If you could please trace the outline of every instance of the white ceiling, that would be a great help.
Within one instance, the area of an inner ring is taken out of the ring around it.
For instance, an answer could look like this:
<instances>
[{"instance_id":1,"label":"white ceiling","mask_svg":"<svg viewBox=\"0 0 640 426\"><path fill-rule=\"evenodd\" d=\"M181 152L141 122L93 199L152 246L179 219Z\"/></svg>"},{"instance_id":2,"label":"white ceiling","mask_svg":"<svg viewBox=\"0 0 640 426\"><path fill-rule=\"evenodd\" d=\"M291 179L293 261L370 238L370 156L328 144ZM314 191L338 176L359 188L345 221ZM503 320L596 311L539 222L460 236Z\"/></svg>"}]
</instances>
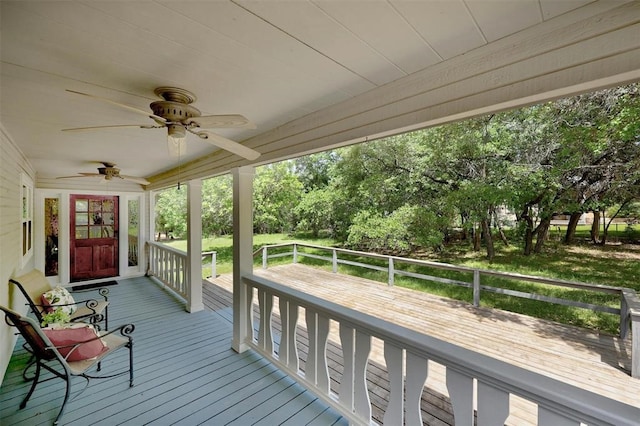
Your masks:
<instances>
[{"instance_id":1,"label":"white ceiling","mask_svg":"<svg viewBox=\"0 0 640 426\"><path fill-rule=\"evenodd\" d=\"M575 12L592 2L585 0L421 0L161 1L94 1L74 2L1 1L0 5L1 23L0 122L42 178L96 171L91 161L115 161L123 174L148 177L175 167L178 161L167 154L165 129L114 129L77 133L61 132L62 128L123 124L154 124L150 119L110 104L65 92L70 89L106 98L145 110L156 98L153 91L158 86L174 86L192 91L198 98L194 104L204 115L242 113L258 126L254 129L219 130L220 134L240 142L273 131L288 122L335 105L561 15ZM216 148L192 136L188 141L186 161L217 152Z\"/></svg>"}]
</instances>

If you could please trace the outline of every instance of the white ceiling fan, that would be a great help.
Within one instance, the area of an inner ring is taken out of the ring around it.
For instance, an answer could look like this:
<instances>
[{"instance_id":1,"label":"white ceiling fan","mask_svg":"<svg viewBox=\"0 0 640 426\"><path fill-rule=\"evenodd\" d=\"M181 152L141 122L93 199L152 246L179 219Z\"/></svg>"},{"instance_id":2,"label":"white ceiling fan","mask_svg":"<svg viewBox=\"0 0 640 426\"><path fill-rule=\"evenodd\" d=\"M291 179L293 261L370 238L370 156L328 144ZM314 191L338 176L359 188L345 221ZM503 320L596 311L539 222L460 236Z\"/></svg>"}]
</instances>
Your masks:
<instances>
[{"instance_id":1,"label":"white ceiling fan","mask_svg":"<svg viewBox=\"0 0 640 426\"><path fill-rule=\"evenodd\" d=\"M103 177L107 181L111 180L115 178L121 179L137 183L141 185L148 185L151 183L143 178L133 176L123 175L120 174L120 169L116 167L115 163L107 162L99 162L103 164L103 167L98 167L98 173L87 173L79 172L78 175L57 177L59 179L92 177L90 178L99 177Z\"/></svg>"},{"instance_id":2,"label":"white ceiling fan","mask_svg":"<svg viewBox=\"0 0 640 426\"><path fill-rule=\"evenodd\" d=\"M213 128L256 128L245 116L235 114L202 116L200 111L190 104L196 100L196 96L186 90L173 87L159 87L153 92L163 100L152 102L150 106L152 113L108 99L68 89L68 92L88 97L112 104L146 116L152 119L156 124L126 125L113 125L63 129L63 131L85 131L112 128L135 127L146 129L167 127L167 141L170 154L177 157L185 153L186 145L186 133L188 132L195 135L213 145L249 160L255 160L262 154L241 144L204 129Z\"/></svg>"}]
</instances>

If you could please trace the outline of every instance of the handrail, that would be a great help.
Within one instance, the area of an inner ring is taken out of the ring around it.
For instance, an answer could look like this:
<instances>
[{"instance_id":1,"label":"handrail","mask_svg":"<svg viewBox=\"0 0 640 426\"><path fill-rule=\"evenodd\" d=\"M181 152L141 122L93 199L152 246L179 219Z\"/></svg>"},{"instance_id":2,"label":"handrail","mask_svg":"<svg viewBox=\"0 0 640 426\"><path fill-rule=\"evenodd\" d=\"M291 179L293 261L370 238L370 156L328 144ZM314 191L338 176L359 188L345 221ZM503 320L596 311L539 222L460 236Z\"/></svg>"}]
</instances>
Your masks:
<instances>
[{"instance_id":1,"label":"handrail","mask_svg":"<svg viewBox=\"0 0 640 426\"><path fill-rule=\"evenodd\" d=\"M477 407L477 425L503 424L509 414L509 395L517 395L538 405L538 425L577 424L581 422L591 425L637 425L640 409L469 350L418 332L319 298L254 275L243 276L242 283L248 287L251 295L257 289L259 305L259 329L248 336L247 343L348 418L351 423L366 425L372 424L371 411L365 374L373 336L384 343L384 356L390 383L389 403L384 415L384 424L422 424L420 402L424 384L428 374L427 361L435 362L446 367L446 380L456 424L474 424L474 406ZM327 344L330 320L338 323L344 362L344 370L338 395L330 391L327 352ZM309 341L309 350L304 373L299 369L296 341L299 308L305 312ZM272 318L275 297L279 302L281 326L280 332L274 331ZM251 315L252 298L248 297L247 315ZM474 381L478 385L474 397ZM274 336L280 336L277 343ZM279 345L277 353L274 348Z\"/></svg>"},{"instance_id":2,"label":"handrail","mask_svg":"<svg viewBox=\"0 0 640 426\"><path fill-rule=\"evenodd\" d=\"M302 256L331 262L334 274L338 269L338 265L343 264L381 271L388 271L388 285L394 285L396 275L405 276L441 283L462 286L473 289L473 305L479 306L482 291L502 294L552 303L588 309L618 315L620 319L620 337L627 338L630 323L632 332L632 377L640 379L640 298L632 289L526 275L514 273L496 271L400 257L304 243L292 242L264 246L254 252L254 257L262 253L262 267L266 269L269 259L291 256L293 263L297 263L298 257ZM490 276L530 282L618 295L620 299L620 308L616 308L520 291L485 285L481 284L482 276ZM472 274L472 278L468 281L437 277L398 269L397 264L409 264ZM337 254L344 254L387 261L387 267L378 266L339 258ZM300 251L299 247L330 251L331 257ZM269 255L269 249L287 247L292 246L292 251Z\"/></svg>"}]
</instances>

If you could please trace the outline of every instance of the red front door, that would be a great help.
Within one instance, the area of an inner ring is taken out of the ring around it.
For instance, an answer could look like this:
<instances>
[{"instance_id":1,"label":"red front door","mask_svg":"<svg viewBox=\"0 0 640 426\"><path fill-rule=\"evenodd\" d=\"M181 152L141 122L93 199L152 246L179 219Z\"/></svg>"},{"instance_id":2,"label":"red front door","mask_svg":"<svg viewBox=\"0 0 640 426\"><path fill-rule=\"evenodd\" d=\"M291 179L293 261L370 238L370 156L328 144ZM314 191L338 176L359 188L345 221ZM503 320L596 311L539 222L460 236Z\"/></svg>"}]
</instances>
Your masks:
<instances>
[{"instance_id":1,"label":"red front door","mask_svg":"<svg viewBox=\"0 0 640 426\"><path fill-rule=\"evenodd\" d=\"M71 195L70 202L70 253L71 281L76 281L118 276L118 196Z\"/></svg>"}]
</instances>

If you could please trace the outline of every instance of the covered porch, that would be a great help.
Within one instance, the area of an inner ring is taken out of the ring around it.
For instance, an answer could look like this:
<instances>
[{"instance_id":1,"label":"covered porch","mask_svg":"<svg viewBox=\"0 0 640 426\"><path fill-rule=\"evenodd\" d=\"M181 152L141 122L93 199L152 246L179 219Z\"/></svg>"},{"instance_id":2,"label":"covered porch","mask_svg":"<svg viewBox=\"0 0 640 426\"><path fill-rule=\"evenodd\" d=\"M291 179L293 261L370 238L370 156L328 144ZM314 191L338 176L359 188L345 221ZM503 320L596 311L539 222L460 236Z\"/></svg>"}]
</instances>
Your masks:
<instances>
[{"instance_id":1,"label":"covered porch","mask_svg":"<svg viewBox=\"0 0 640 426\"><path fill-rule=\"evenodd\" d=\"M134 215L121 208L118 221L123 225L136 215L137 236L129 238L124 231L114 235L113 263L121 265L114 277L121 282L113 291L113 321L133 322L137 325L136 387L125 392L114 379L103 383L70 404L65 422L119 423L312 424L352 423L419 424L422 412L422 391L433 361L446 367L445 380L456 424L499 425L510 416L510 400L516 395L533 403L539 425L637 424L638 408L523 368L371 314L359 312L253 272L251 183L255 167L307 154L635 81L640 78L640 4L632 1L519 2L506 9L494 2L375 2L353 9L350 2L198 2L3 2L0 143L2 186L0 197L0 305L25 308L22 300L8 288L7 280L35 268L44 270L46 241L44 213L46 199L59 200L59 271L49 281L65 286L72 284L69 241L75 233L70 197L76 193L114 197L138 207ZM211 313L201 279L201 179L234 173L234 264L231 302ZM154 243L153 192L183 184L188 192L188 250L162 272L173 277L181 302L142 276L154 258ZM21 389L14 379L25 354L16 353L8 366L16 340L8 325L0 324L0 371L8 370L2 385L2 422L47 425L58 402L43 388L25 412L15 412ZM148 108L165 86L196 93L203 118L239 112L256 122L257 128L224 127L217 146L214 134L195 132L196 120L174 121ZM389 402L373 405L366 377L370 353L380 345L389 376ZM191 134L187 156L170 157L165 148L177 129ZM329 373L334 329L340 337L343 374L338 384ZM308 332L306 357L295 336L301 328ZM111 127L91 134L60 131L81 129ZM259 157L238 155L238 146L252 149ZM246 371L248 383L230 372ZM633 328L633 340L640 340L640 330ZM72 175L92 178L57 180Z\"/></svg>"},{"instance_id":2,"label":"covered porch","mask_svg":"<svg viewBox=\"0 0 640 426\"><path fill-rule=\"evenodd\" d=\"M481 408L501 406L504 425L562 424L563 417L553 413L558 410L590 424L633 424L640 412L640 383L625 372L630 368L629 341L511 313L490 310L378 283L295 264L255 270L254 283L279 283L294 291L325 299L330 310L332 302L384 319L384 327L399 332L397 325L409 327L450 342L450 359L436 357L439 343L413 360L407 358L405 367L397 367L383 339L373 339L363 376L372 423L393 423L394 374L408 367L427 381L406 379L406 424L415 424L417 418L430 425L455 425L465 418L472 422L477 408L478 420L491 423L497 419ZM129 390L125 379L96 380L69 405L62 424L76 424L90 417L95 424L336 424L349 424L349 418L338 412L345 408L345 389L350 389L349 369L354 366L343 351L346 341L342 323L332 320L327 333L326 355L314 361L314 333L305 314L310 308L302 308L293 339L299 374L286 367L282 312L279 301L290 298L282 293L274 303L270 320L264 320L264 291L254 291L252 340L258 346L239 355L231 349L233 310L233 281L230 273L203 282L204 310L191 314L184 311L185 301L151 277L129 278L110 288L113 302L112 324L131 322L135 323L135 386ZM19 374L27 359L23 349L17 347L0 390L1 418L13 424L49 424L57 412L62 395L62 381L41 384L24 411L17 408L28 387ZM478 354L467 359L466 374L475 374L487 394L466 408L457 394L464 391L449 372L467 349ZM323 364L326 368L329 392L337 406L335 410L321 397L323 385L309 391L300 385L314 368L320 378ZM267 352L264 325L273 324L273 360ZM505 374L510 374L509 383L500 384L506 399L490 392ZM356 322L360 314L347 308L341 313ZM493 361L483 366L477 363L486 359L479 354L490 356ZM396 339L401 343L409 335L398 332ZM116 358L103 368L113 368L120 360ZM77 379L74 392L82 388L82 380ZM360 324L356 332L362 334L366 329ZM354 380L354 395L360 383Z\"/></svg>"}]
</instances>

